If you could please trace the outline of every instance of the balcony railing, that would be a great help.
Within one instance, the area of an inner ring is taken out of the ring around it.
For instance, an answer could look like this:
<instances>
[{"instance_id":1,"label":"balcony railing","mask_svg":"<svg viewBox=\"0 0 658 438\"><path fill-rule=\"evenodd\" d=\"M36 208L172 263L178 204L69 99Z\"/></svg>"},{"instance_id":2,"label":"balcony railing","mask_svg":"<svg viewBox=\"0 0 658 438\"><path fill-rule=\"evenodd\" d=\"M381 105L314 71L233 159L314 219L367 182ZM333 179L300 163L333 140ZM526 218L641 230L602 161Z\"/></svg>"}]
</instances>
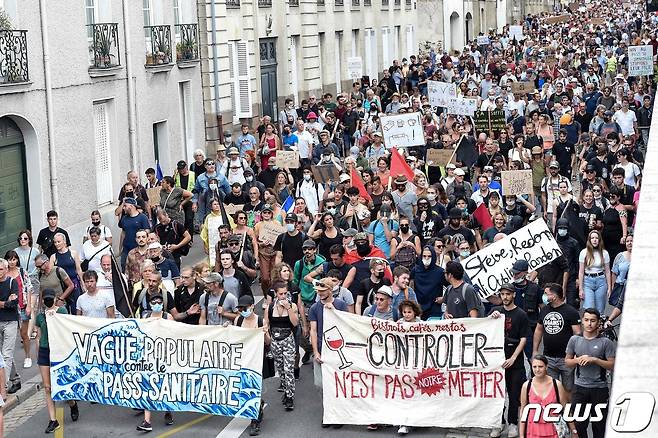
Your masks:
<instances>
[{"instance_id":1,"label":"balcony railing","mask_svg":"<svg viewBox=\"0 0 658 438\"><path fill-rule=\"evenodd\" d=\"M14 83L29 82L27 43L27 30L0 30L0 84L7 84Z\"/></svg>"},{"instance_id":2,"label":"balcony railing","mask_svg":"<svg viewBox=\"0 0 658 438\"><path fill-rule=\"evenodd\" d=\"M412 0L406 0L405 2L406 6L410 7L411 5L412 7Z\"/></svg>"},{"instance_id":3,"label":"balcony railing","mask_svg":"<svg viewBox=\"0 0 658 438\"><path fill-rule=\"evenodd\" d=\"M344 4L344 0L335 0L335 6L341 6L341 8Z\"/></svg>"},{"instance_id":4,"label":"balcony railing","mask_svg":"<svg viewBox=\"0 0 658 438\"><path fill-rule=\"evenodd\" d=\"M176 62L194 61L199 59L198 35L197 24L180 24L175 25L177 42L176 47Z\"/></svg>"},{"instance_id":5,"label":"balcony railing","mask_svg":"<svg viewBox=\"0 0 658 438\"><path fill-rule=\"evenodd\" d=\"M91 68L98 69L105 69L120 66L120 56L118 27L118 23L98 23L88 25L91 37L90 46L89 48Z\"/></svg>"},{"instance_id":6,"label":"balcony railing","mask_svg":"<svg viewBox=\"0 0 658 438\"><path fill-rule=\"evenodd\" d=\"M261 8L265 8L272 7L272 0L258 0L258 7Z\"/></svg>"},{"instance_id":7,"label":"balcony railing","mask_svg":"<svg viewBox=\"0 0 658 438\"><path fill-rule=\"evenodd\" d=\"M294 7L298 7L299 5L299 0L289 0L289 6Z\"/></svg>"},{"instance_id":8,"label":"balcony railing","mask_svg":"<svg viewBox=\"0 0 658 438\"><path fill-rule=\"evenodd\" d=\"M146 65L149 66L154 66L168 64L172 63L172 51L171 28L169 25L159 25L157 26L147 26L145 27L147 34L147 42Z\"/></svg>"},{"instance_id":9,"label":"balcony railing","mask_svg":"<svg viewBox=\"0 0 658 438\"><path fill-rule=\"evenodd\" d=\"M401 0L394 0L394 6L399 8L401 4Z\"/></svg>"},{"instance_id":10,"label":"balcony railing","mask_svg":"<svg viewBox=\"0 0 658 438\"><path fill-rule=\"evenodd\" d=\"M240 7L240 0L226 0L226 7L229 9L239 9Z\"/></svg>"},{"instance_id":11,"label":"balcony railing","mask_svg":"<svg viewBox=\"0 0 658 438\"><path fill-rule=\"evenodd\" d=\"M360 5L360 0L351 0L352 4L352 7L359 7Z\"/></svg>"}]
</instances>

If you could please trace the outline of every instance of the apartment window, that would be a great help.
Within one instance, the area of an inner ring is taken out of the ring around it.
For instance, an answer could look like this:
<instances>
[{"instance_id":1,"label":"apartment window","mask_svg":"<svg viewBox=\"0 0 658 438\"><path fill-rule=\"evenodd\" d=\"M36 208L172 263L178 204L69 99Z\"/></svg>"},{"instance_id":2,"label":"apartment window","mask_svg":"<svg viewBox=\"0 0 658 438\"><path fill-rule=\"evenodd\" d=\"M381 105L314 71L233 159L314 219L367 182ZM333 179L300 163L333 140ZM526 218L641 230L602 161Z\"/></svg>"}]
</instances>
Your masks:
<instances>
[{"instance_id":1,"label":"apartment window","mask_svg":"<svg viewBox=\"0 0 658 438\"><path fill-rule=\"evenodd\" d=\"M370 28L365 30L365 53L366 73L370 78L370 80L374 79L378 79L377 47L376 35L375 34L375 29Z\"/></svg>"},{"instance_id":2,"label":"apartment window","mask_svg":"<svg viewBox=\"0 0 658 438\"><path fill-rule=\"evenodd\" d=\"M106 101L93 104L93 114L94 126L95 146L96 178L97 202L98 206L106 205L112 202L112 188L111 151L111 145L110 128L108 106L110 104Z\"/></svg>"},{"instance_id":3,"label":"apartment window","mask_svg":"<svg viewBox=\"0 0 658 438\"><path fill-rule=\"evenodd\" d=\"M167 121L166 120L153 123L152 128L153 138L153 142L155 165L160 164L162 168L168 168L166 160L166 157L161 156L161 152L165 152L168 151L168 142ZM163 163L163 158L165 158L165 160Z\"/></svg>"},{"instance_id":4,"label":"apartment window","mask_svg":"<svg viewBox=\"0 0 658 438\"><path fill-rule=\"evenodd\" d=\"M342 89L341 84L342 77L341 79L342 50L342 32L335 32L335 68L336 88L337 86L336 94L341 93Z\"/></svg>"},{"instance_id":5,"label":"apartment window","mask_svg":"<svg viewBox=\"0 0 658 438\"><path fill-rule=\"evenodd\" d=\"M187 159L192 159L195 147L195 142L193 125L193 117L191 89L191 85L190 81L179 82L180 120L181 118L181 134L184 148L183 152Z\"/></svg>"},{"instance_id":6,"label":"apartment window","mask_svg":"<svg viewBox=\"0 0 658 438\"><path fill-rule=\"evenodd\" d=\"M326 35L323 31L318 34L319 50L319 56L320 76L321 84L324 86L326 83L327 78L326 77L326 71L323 65L323 60L328 59L326 55Z\"/></svg>"},{"instance_id":7,"label":"apartment window","mask_svg":"<svg viewBox=\"0 0 658 438\"><path fill-rule=\"evenodd\" d=\"M415 40L414 29L413 25L408 25L406 29L406 43L407 55L409 56L413 54L417 54L419 50L415 46Z\"/></svg>"},{"instance_id":8,"label":"apartment window","mask_svg":"<svg viewBox=\"0 0 658 438\"><path fill-rule=\"evenodd\" d=\"M354 57L358 57L360 52L359 47L359 30L357 29L353 29L352 31L351 48L351 56Z\"/></svg>"},{"instance_id":9,"label":"apartment window","mask_svg":"<svg viewBox=\"0 0 658 438\"><path fill-rule=\"evenodd\" d=\"M148 28L152 24L153 20L153 13L151 5L151 0L143 0L143 18L145 31L145 35L148 39L150 36L150 32Z\"/></svg>"},{"instance_id":10,"label":"apartment window","mask_svg":"<svg viewBox=\"0 0 658 438\"><path fill-rule=\"evenodd\" d=\"M392 64L391 59L391 49L390 32L390 28L386 27L382 27L382 60L384 68L388 68Z\"/></svg>"},{"instance_id":11,"label":"apartment window","mask_svg":"<svg viewBox=\"0 0 658 438\"><path fill-rule=\"evenodd\" d=\"M236 41L229 41L229 65L231 84L231 90L233 101L234 116L238 118L247 118L252 117L251 86L249 63L248 41L244 40L238 40Z\"/></svg>"},{"instance_id":12,"label":"apartment window","mask_svg":"<svg viewBox=\"0 0 658 438\"><path fill-rule=\"evenodd\" d=\"M291 93L296 104L298 101L298 93L299 89L298 78L298 61L300 54L300 35L294 35L290 37L290 43L289 47L290 53L289 60L290 58L290 88L291 86L290 95Z\"/></svg>"}]
</instances>

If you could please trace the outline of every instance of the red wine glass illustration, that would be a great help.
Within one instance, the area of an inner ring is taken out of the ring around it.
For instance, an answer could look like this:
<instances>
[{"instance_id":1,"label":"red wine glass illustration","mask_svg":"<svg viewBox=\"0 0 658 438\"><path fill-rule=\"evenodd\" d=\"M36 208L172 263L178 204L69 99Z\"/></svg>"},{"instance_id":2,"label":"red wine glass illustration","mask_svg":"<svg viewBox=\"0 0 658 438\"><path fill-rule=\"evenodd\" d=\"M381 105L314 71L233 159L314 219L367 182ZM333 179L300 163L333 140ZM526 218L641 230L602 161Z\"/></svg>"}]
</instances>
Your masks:
<instances>
[{"instance_id":1,"label":"red wine glass illustration","mask_svg":"<svg viewBox=\"0 0 658 438\"><path fill-rule=\"evenodd\" d=\"M334 326L324 332L325 341L330 349L338 353L341 361L341 365L339 367L340 370L350 367L353 363L346 360L345 356L342 352L342 347L343 349L345 343L342 335L336 326Z\"/></svg>"}]
</instances>

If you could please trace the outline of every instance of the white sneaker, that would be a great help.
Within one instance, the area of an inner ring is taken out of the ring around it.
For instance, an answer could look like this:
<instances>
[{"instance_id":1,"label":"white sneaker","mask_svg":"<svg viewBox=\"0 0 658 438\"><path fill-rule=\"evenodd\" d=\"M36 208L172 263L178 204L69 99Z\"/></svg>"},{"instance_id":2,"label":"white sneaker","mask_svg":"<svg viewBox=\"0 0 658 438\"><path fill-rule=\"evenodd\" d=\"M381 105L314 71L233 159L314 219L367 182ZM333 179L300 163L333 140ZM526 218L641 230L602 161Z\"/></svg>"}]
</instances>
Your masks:
<instances>
[{"instance_id":1,"label":"white sneaker","mask_svg":"<svg viewBox=\"0 0 658 438\"><path fill-rule=\"evenodd\" d=\"M400 426L397 432L400 435L404 435L408 434L410 430L409 426Z\"/></svg>"},{"instance_id":2,"label":"white sneaker","mask_svg":"<svg viewBox=\"0 0 658 438\"><path fill-rule=\"evenodd\" d=\"M32 359L28 357L29 358L25 358L23 366L24 369L27 369L32 367Z\"/></svg>"},{"instance_id":3,"label":"white sneaker","mask_svg":"<svg viewBox=\"0 0 658 438\"><path fill-rule=\"evenodd\" d=\"M492 438L498 438L500 437L502 433L503 427L494 427L491 431L489 436Z\"/></svg>"},{"instance_id":4,"label":"white sneaker","mask_svg":"<svg viewBox=\"0 0 658 438\"><path fill-rule=\"evenodd\" d=\"M508 427L508 438L515 438L519 436L518 429L517 425L513 424L510 424Z\"/></svg>"}]
</instances>

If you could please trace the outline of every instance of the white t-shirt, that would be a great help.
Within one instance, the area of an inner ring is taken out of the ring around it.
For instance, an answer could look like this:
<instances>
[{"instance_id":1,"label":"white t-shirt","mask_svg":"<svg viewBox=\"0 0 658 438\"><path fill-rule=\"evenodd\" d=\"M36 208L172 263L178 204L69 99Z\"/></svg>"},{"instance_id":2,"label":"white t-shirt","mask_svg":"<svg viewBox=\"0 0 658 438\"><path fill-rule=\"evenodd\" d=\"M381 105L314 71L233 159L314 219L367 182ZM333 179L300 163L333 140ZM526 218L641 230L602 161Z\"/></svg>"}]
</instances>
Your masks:
<instances>
[{"instance_id":1,"label":"white t-shirt","mask_svg":"<svg viewBox=\"0 0 658 438\"><path fill-rule=\"evenodd\" d=\"M624 112L620 110L614 113L613 119L620 125L623 135L632 135L634 132L633 125L637 120L635 113L630 110Z\"/></svg>"},{"instance_id":2,"label":"white t-shirt","mask_svg":"<svg viewBox=\"0 0 658 438\"><path fill-rule=\"evenodd\" d=\"M305 130L301 132L297 131L294 132L298 139L297 145L300 158L304 158L306 159L310 158L311 149L311 145L313 142L313 136L307 131Z\"/></svg>"},{"instance_id":3,"label":"white t-shirt","mask_svg":"<svg viewBox=\"0 0 658 438\"><path fill-rule=\"evenodd\" d=\"M77 300L77 309L81 310L83 316L95 318L107 318L107 314L106 309L115 305L115 300L113 294L106 290L98 290L93 296L86 293L80 296Z\"/></svg>"},{"instance_id":4,"label":"white t-shirt","mask_svg":"<svg viewBox=\"0 0 658 438\"><path fill-rule=\"evenodd\" d=\"M603 261L601 260L601 256L599 251L593 251L593 263L589 266L585 266L585 274L597 274L605 271L605 264L610 264L610 258L609 254L607 250L603 250ZM579 263L585 263L585 259L587 254L587 249L582 249L579 255Z\"/></svg>"},{"instance_id":5,"label":"white t-shirt","mask_svg":"<svg viewBox=\"0 0 658 438\"><path fill-rule=\"evenodd\" d=\"M100 239L103 240L108 240L108 238L112 238L112 234L110 228L102 224L101 223L98 227L101 231L100 235ZM94 227L94 225L89 225L86 230L85 235L89 240L89 232L92 227Z\"/></svg>"},{"instance_id":6,"label":"white t-shirt","mask_svg":"<svg viewBox=\"0 0 658 438\"><path fill-rule=\"evenodd\" d=\"M88 240L83 244L82 253L82 260L89 260L89 266L88 270L101 271L101 257L107 254L111 254L111 245L103 240L99 241L99 246L94 246L91 241L92 240Z\"/></svg>"},{"instance_id":7,"label":"white t-shirt","mask_svg":"<svg viewBox=\"0 0 658 438\"><path fill-rule=\"evenodd\" d=\"M636 187L638 178L641 174L640 168L635 163L629 162L625 165L619 164L615 165L615 168L623 168L625 172L625 181L624 179L625 184L632 187Z\"/></svg>"}]
</instances>

